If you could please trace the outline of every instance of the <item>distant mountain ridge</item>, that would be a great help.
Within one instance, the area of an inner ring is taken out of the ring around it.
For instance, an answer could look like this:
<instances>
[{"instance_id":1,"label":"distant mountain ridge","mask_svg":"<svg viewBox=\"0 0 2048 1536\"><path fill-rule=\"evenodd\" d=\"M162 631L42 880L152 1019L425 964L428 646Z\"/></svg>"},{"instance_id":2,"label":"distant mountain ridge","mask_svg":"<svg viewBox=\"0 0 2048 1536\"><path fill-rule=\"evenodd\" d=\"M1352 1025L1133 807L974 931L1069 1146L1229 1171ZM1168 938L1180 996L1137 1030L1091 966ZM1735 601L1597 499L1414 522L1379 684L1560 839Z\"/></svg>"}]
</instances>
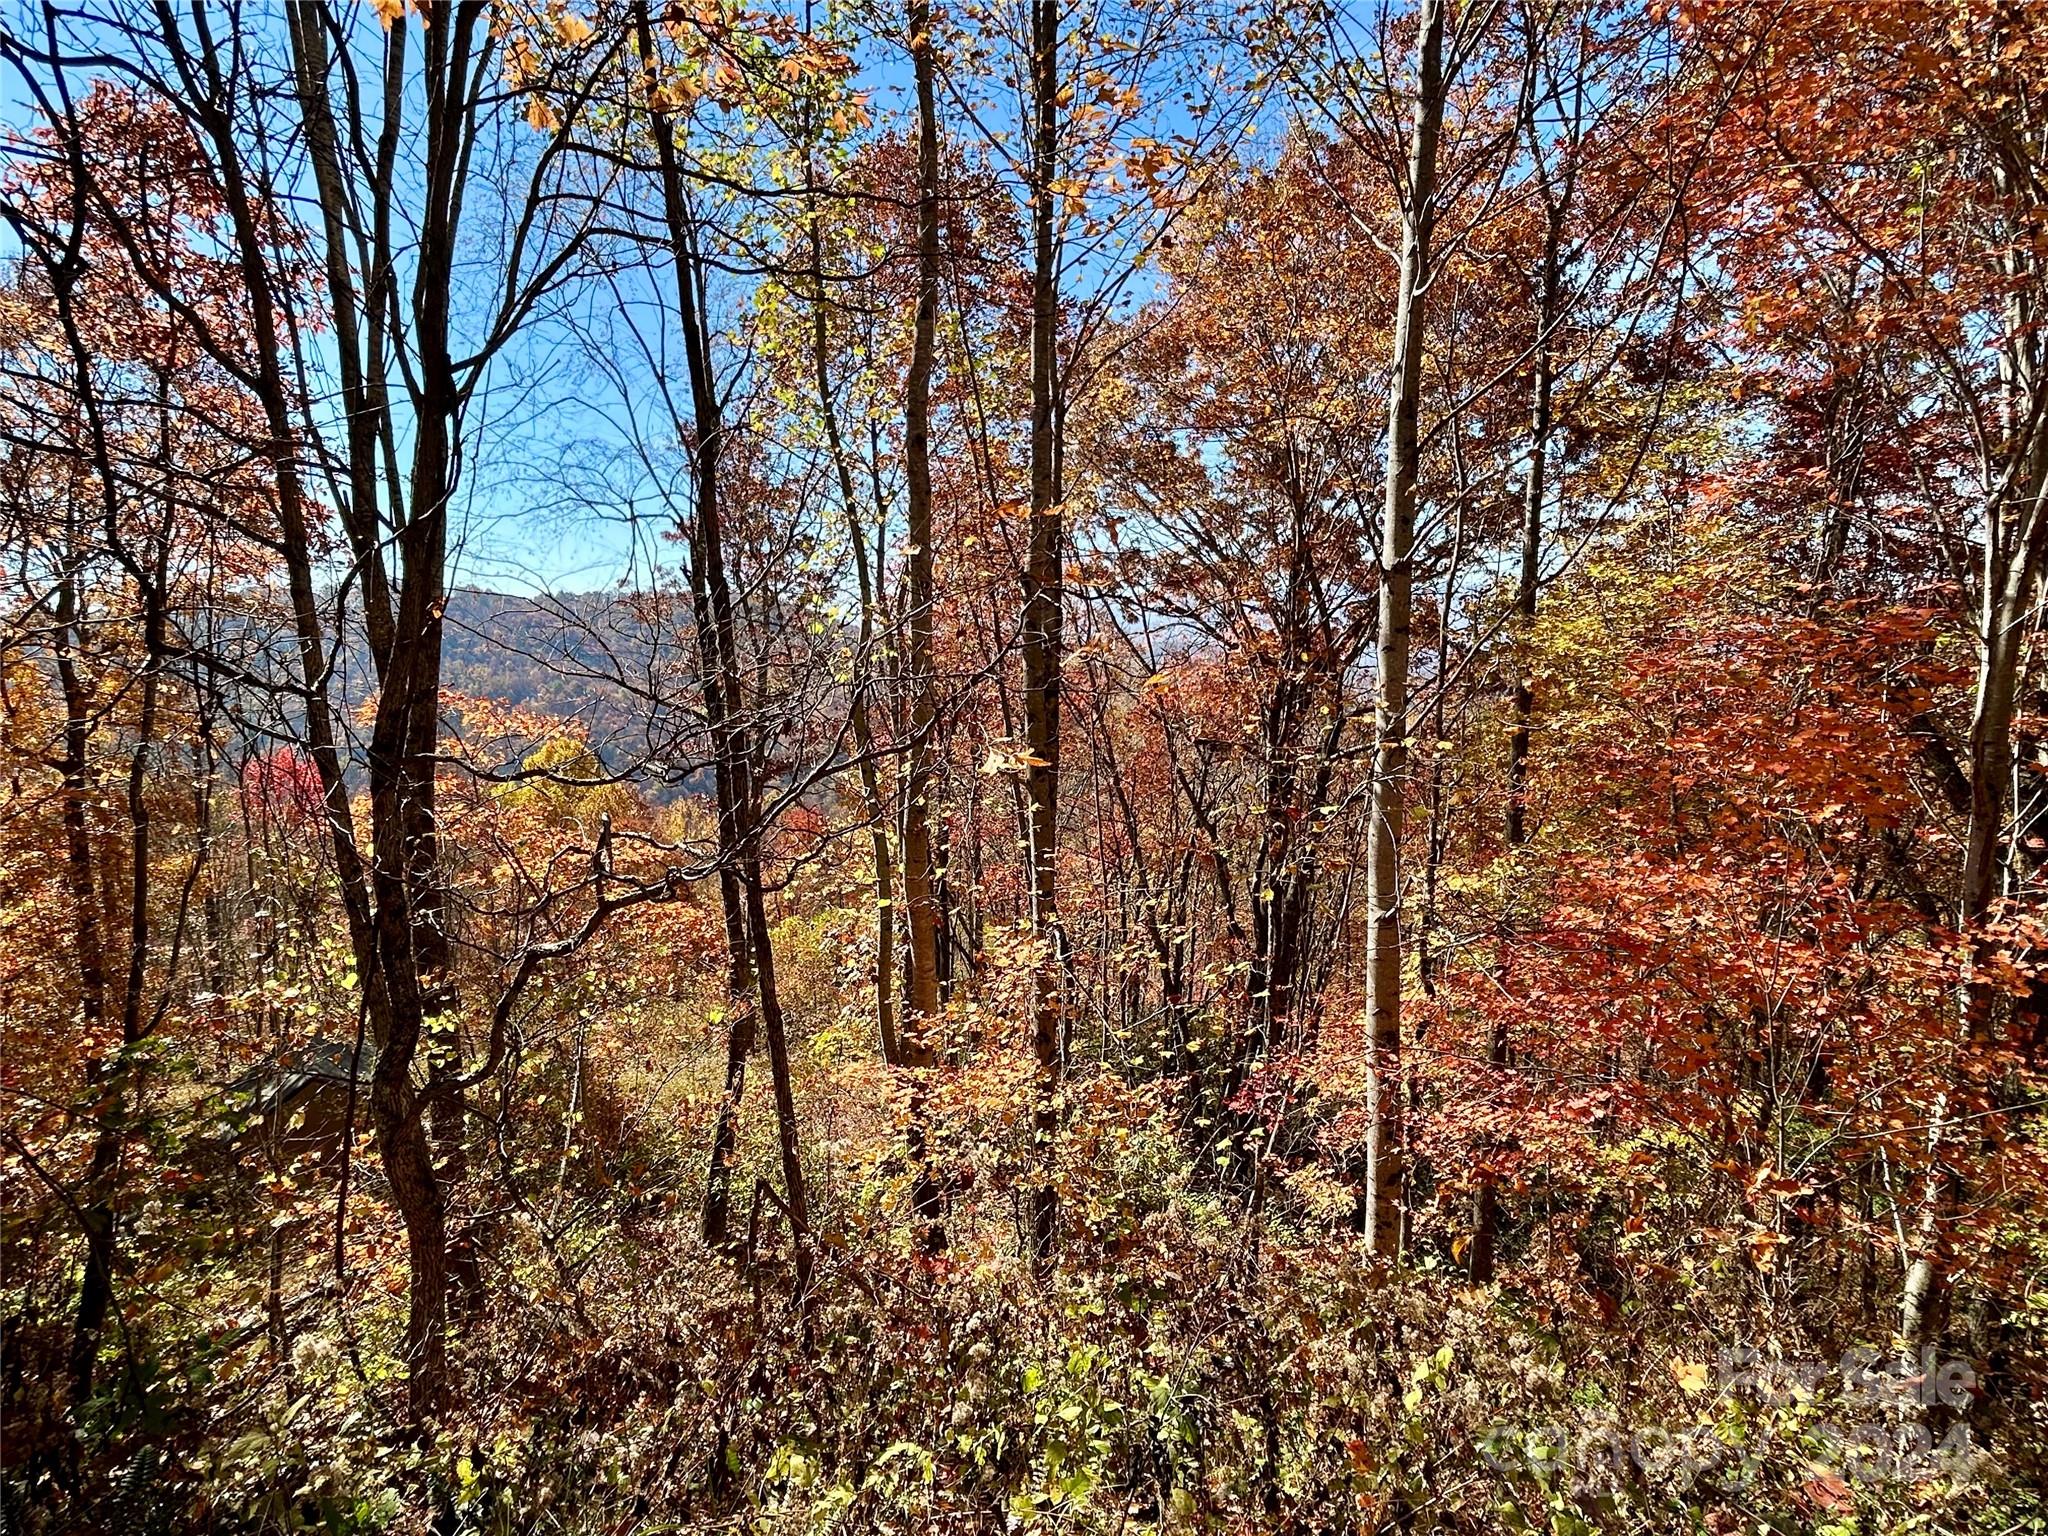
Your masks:
<instances>
[{"instance_id":1,"label":"distant mountain ridge","mask_svg":"<svg viewBox=\"0 0 2048 1536\"><path fill-rule=\"evenodd\" d=\"M672 758L676 739L689 723L677 716L688 680L674 632L665 635L661 599L649 594L614 592L521 595L460 586L450 591L445 614L442 681L445 690L545 713L583 726L597 755L610 767Z\"/></svg>"}]
</instances>

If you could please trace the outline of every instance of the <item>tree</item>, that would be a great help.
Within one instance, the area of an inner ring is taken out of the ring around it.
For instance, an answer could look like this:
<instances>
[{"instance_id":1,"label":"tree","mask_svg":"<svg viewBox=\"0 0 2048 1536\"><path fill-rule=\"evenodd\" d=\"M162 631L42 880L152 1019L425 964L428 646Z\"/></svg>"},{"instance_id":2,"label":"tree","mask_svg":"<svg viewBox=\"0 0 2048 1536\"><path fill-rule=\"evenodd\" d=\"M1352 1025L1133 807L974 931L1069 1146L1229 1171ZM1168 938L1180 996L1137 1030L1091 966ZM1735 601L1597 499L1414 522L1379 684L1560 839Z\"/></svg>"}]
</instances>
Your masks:
<instances>
[{"instance_id":1,"label":"tree","mask_svg":"<svg viewBox=\"0 0 2048 1536\"><path fill-rule=\"evenodd\" d=\"M1715 148L1771 190L1752 219L1717 204L1751 317L1792 318L1795 335L1815 310L1898 341L1884 368L1893 379L1883 404L1893 428L1934 446L1943 472L1923 460L1913 488L1953 578L1968 596L1978 672L1961 752L1937 737L1930 751L1962 762L1969 806L1955 921L1977 948L1963 1007L1965 1031L1982 1046L1995 1040L1999 1007L1984 933L2000 901L2017 896L2009 837L2014 730L2028 623L2048 556L2048 403L2037 323L2044 279L2032 243L2042 212L2041 80L2026 62L2039 55L2039 19L2024 9L1982 4L1949 19L1910 5L1891 12L1835 86L1857 109L1818 111L1793 105L1798 83L1825 69L1848 17L1826 7L1782 31L1767 57L1753 53L1758 14L1743 6L1710 7L1698 20L1707 53L1731 94L1728 140ZM1938 1175L1923 1200L1920 1248L1903 1288L1901 1334L1922 1338L1939 1266L1939 1213L1954 1197L1953 1180ZM1775 297L1754 284L1766 275L1787 285ZM1852 158L1873 171L1850 179L1841 168Z\"/></svg>"},{"instance_id":2,"label":"tree","mask_svg":"<svg viewBox=\"0 0 2048 1536\"><path fill-rule=\"evenodd\" d=\"M210 638L209 587L265 572L270 485L242 454L255 403L204 351L199 313L219 325L234 273L207 249L205 230L221 209L177 120L128 92L99 85L72 109L68 133L44 124L8 185L7 217L26 254L7 333L9 544L23 555L7 650L41 660L20 687L33 698L46 668L62 706L57 741L38 741L42 711L21 698L9 711L11 746L34 777L57 770L77 1033L64 1047L82 1056L92 1146L73 1209L86 1249L69 1354L74 1402L91 1397L103 1331L114 1304L124 1166L141 1114L137 1085L148 1043L191 991L194 901L211 876L206 828L223 691L219 675L195 659ZM89 198L109 198L178 280L168 301L126 271ZM168 786L189 775L190 792L167 806ZM207 566L192 571L192 545L209 545Z\"/></svg>"}]
</instances>

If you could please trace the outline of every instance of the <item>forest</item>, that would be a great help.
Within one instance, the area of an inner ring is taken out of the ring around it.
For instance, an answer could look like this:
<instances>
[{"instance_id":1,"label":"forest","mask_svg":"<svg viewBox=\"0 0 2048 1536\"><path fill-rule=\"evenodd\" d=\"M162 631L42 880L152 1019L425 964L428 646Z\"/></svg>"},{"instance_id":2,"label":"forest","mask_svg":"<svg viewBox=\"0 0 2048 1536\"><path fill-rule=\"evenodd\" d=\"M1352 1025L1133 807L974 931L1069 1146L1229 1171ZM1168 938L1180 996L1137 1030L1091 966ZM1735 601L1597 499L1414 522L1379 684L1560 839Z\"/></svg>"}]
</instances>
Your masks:
<instances>
[{"instance_id":1,"label":"forest","mask_svg":"<svg viewBox=\"0 0 2048 1536\"><path fill-rule=\"evenodd\" d=\"M2048 1536L2048 5L2031 0L0 0L0 1533L1058 1533L1062 1536Z\"/></svg>"}]
</instances>

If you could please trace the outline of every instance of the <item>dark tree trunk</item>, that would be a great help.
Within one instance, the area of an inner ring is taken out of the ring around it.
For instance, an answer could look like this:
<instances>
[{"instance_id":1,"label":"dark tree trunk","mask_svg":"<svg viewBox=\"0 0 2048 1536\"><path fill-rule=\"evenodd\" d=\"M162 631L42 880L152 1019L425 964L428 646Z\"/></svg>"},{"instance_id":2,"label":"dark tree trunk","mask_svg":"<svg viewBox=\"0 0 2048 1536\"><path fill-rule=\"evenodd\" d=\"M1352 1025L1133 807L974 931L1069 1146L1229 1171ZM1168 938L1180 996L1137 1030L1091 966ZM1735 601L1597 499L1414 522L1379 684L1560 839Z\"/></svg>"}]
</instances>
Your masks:
<instances>
[{"instance_id":1,"label":"dark tree trunk","mask_svg":"<svg viewBox=\"0 0 2048 1536\"><path fill-rule=\"evenodd\" d=\"M763 876L764 841L754 742L746 727L737 615L725 551L720 479L725 424L711 357L712 329L703 309L704 266L672 120L650 99L646 109L656 149L668 253L674 265L678 317L683 331L692 416L690 438L694 458L695 504L689 535L692 586L719 801L721 867L737 874L753 999L768 1049L784 1184L784 1202L792 1227L798 1299L807 1302L812 1283L813 1256L799 1134ZM723 1118L737 1113L737 1092L729 1092L716 1131L705 1206L707 1239L722 1246L729 1203L730 1156L715 1144L732 1145L737 1129ZM653 70L660 58L645 0L634 11L642 56ZM735 1056L744 1061L744 1042L735 1039L728 1056L729 1070ZM743 1027L736 1012L735 1034Z\"/></svg>"},{"instance_id":2,"label":"dark tree trunk","mask_svg":"<svg viewBox=\"0 0 2048 1536\"><path fill-rule=\"evenodd\" d=\"M1042 948L1034 983L1033 1048L1039 1072L1033 1121L1038 1165L1031 1192L1028 1239L1034 1266L1042 1272L1051 1266L1060 1204L1053 1168L1064 1049L1062 982L1065 943L1057 907L1058 817L1065 538L1058 459L1058 251L1055 210L1058 148L1059 10L1057 0L1032 0L1030 94L1033 116L1031 170L1032 292L1029 461L1029 526L1024 591L1022 640L1030 919Z\"/></svg>"},{"instance_id":3,"label":"dark tree trunk","mask_svg":"<svg viewBox=\"0 0 2048 1536\"><path fill-rule=\"evenodd\" d=\"M939 152L930 7L926 0L909 0L906 21L915 82L918 123L918 283L906 401L905 463L908 517L909 730L903 816L904 883L909 940L909 982L903 1041L903 1060L913 1075L908 1133L918 1245L928 1253L944 1248L943 1199L930 1170L926 1101L936 1050L933 1034L940 1013L940 923L933 830L936 733L933 630L935 600L933 498L929 451L931 392L939 282Z\"/></svg>"}]
</instances>

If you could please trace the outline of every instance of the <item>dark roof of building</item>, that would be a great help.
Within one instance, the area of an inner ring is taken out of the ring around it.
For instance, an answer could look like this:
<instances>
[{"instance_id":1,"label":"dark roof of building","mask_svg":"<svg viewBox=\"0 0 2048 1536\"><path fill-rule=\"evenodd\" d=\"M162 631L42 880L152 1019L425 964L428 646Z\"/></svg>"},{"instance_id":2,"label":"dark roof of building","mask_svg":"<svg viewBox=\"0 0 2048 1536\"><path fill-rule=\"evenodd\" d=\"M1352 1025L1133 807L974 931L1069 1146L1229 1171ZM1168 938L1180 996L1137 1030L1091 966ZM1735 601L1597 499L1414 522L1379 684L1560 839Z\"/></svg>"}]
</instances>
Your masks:
<instances>
[{"instance_id":1,"label":"dark roof of building","mask_svg":"<svg viewBox=\"0 0 2048 1536\"><path fill-rule=\"evenodd\" d=\"M358 1061L356 1042L318 1039L282 1049L231 1085L231 1093L249 1096L250 1108L263 1117L286 1111L308 1093L330 1085L345 1089L353 1076L359 1093L366 1089L377 1059L376 1047L365 1041Z\"/></svg>"}]
</instances>

